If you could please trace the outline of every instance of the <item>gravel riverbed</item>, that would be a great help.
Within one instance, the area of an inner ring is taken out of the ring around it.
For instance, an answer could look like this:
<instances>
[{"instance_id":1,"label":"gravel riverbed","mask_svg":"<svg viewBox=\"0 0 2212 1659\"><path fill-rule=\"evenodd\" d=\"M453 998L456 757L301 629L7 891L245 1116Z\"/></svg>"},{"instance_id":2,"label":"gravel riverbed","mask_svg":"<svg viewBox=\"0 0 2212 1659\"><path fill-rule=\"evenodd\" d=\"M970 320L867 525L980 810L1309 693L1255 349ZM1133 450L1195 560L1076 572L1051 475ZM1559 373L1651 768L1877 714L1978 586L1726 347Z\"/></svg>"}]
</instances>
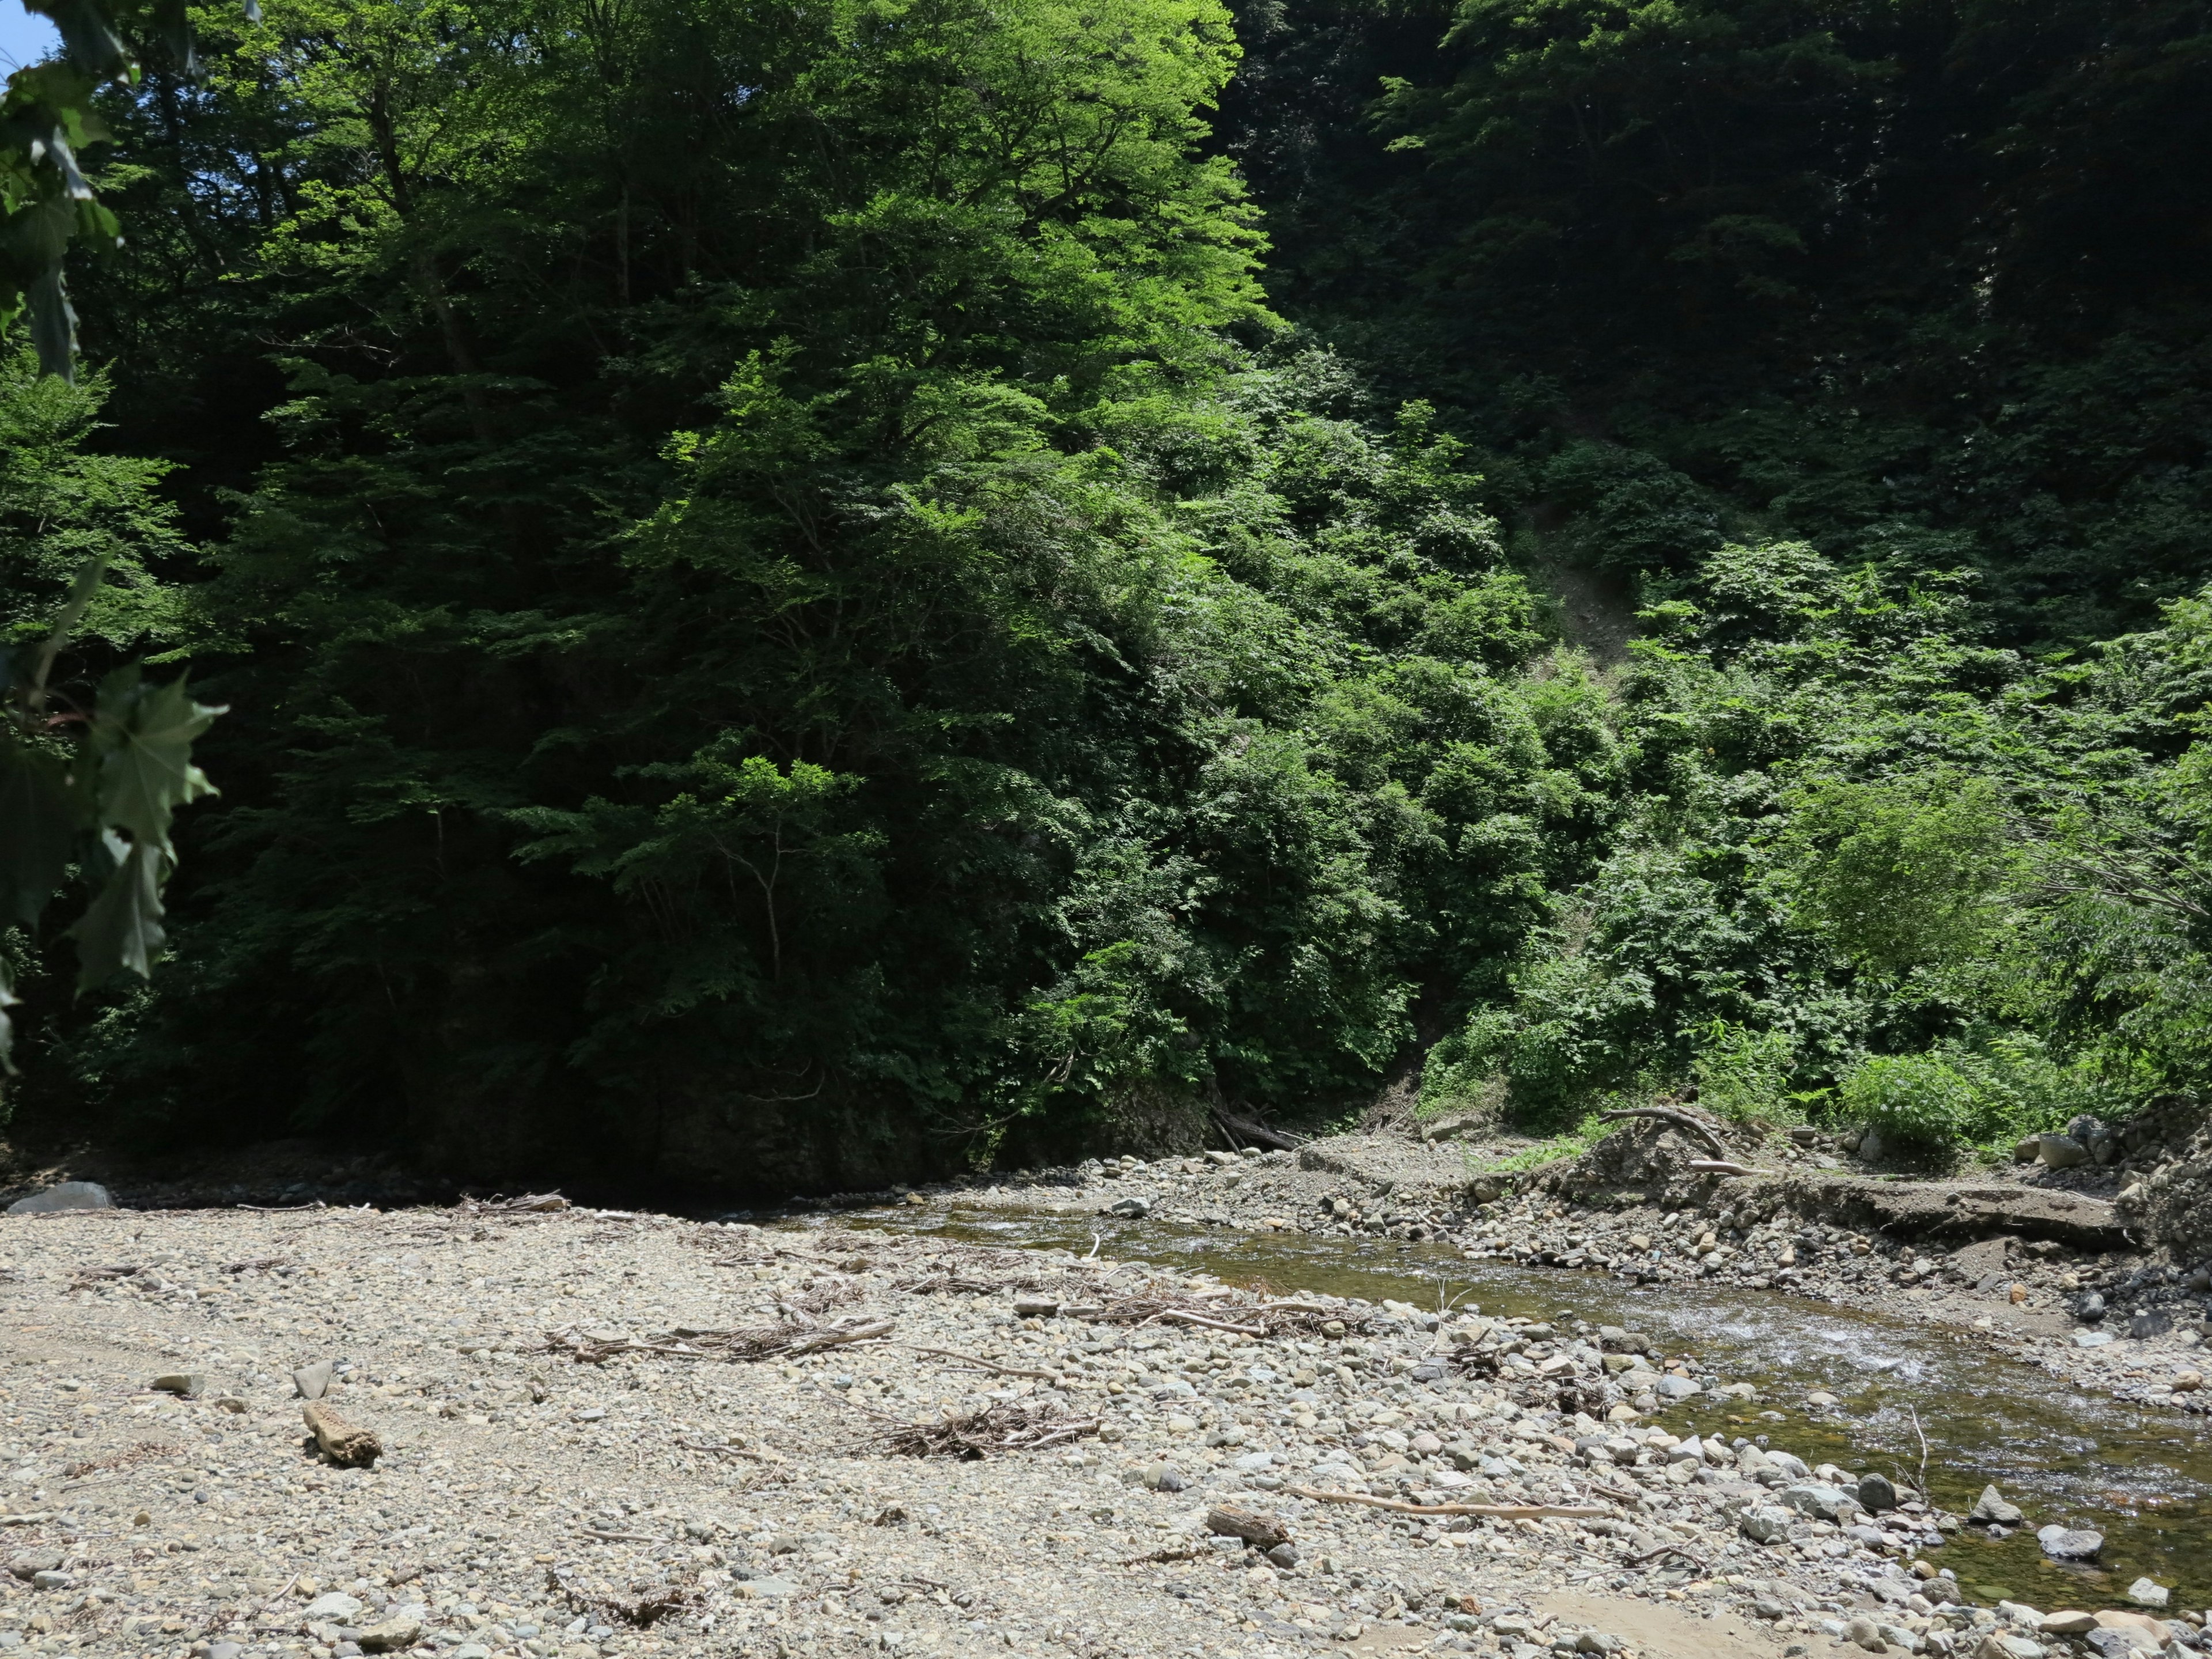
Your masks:
<instances>
[{"instance_id":1,"label":"gravel riverbed","mask_svg":"<svg viewBox=\"0 0 2212 1659\"><path fill-rule=\"evenodd\" d=\"M1694 1147L1669 1147L1668 1135L1629 1133L1617 1143L1658 1143L1646 1191L1620 1182L1547 1181L1540 1172L1475 1173L1498 1147L1426 1145L1400 1135L1342 1136L1291 1152L1102 1162L933 1192L933 1199L1024 1209L1059 1205L1077 1214L1128 1213L1228 1229L1445 1242L1468 1259L1600 1273L1646 1285L1700 1284L1780 1291L1974 1331L1992 1352L2030 1360L2055 1375L2140 1403L2199 1413L2212 1412L2206 1339L2212 1334L2212 1261L2173 1261L2130 1246L2119 1231L2091 1244L2002 1231L2002 1212L1984 1236L1936 1237L1901 1227L1839 1224L1802 1213L1788 1187L1710 1179L1691 1185L1665 1176ZM1988 1194L1988 1182L1956 1184L1947 1190Z\"/></svg>"},{"instance_id":2,"label":"gravel riverbed","mask_svg":"<svg viewBox=\"0 0 2212 1659\"><path fill-rule=\"evenodd\" d=\"M1993 1659L2200 1650L2200 1612L1975 1607L1942 1558L1967 1516L1940 1513L1868 1470L1806 1465L1762 1437L1754 1391L1625 1328L1238 1291L1197 1275L1066 1252L1000 1249L832 1224L803 1231L624 1212L465 1206L439 1209L80 1212L9 1218L0 1236L7 1364L0 1395L0 1651L341 1658L362 1650L573 1659L639 1653L1172 1656L1201 1659L1382 1650L1771 1659L1832 1645ZM299 1369L330 1361L325 1407L380 1443L371 1467L340 1468L304 1440ZM1683 1441L1659 1425L1668 1402L1726 1392L1742 1407L1736 1431Z\"/></svg>"}]
</instances>

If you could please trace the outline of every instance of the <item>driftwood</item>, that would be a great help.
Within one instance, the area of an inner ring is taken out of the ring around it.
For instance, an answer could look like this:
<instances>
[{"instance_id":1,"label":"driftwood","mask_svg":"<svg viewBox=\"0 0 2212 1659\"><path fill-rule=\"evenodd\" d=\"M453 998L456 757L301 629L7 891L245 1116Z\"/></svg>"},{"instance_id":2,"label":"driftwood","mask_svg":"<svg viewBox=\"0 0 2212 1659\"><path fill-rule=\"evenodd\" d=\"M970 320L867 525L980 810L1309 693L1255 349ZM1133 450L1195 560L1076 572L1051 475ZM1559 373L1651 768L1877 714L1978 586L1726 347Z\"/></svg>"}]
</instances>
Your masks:
<instances>
[{"instance_id":1,"label":"driftwood","mask_svg":"<svg viewBox=\"0 0 2212 1659\"><path fill-rule=\"evenodd\" d=\"M794 1356L885 1337L893 1327L891 1320L843 1320L823 1327L802 1316L773 1324L724 1330L679 1329L659 1340L598 1340L573 1327L546 1334L544 1341L532 1352L564 1353L581 1362L597 1364L623 1354L638 1353L689 1359L721 1359L735 1362Z\"/></svg>"},{"instance_id":2,"label":"driftwood","mask_svg":"<svg viewBox=\"0 0 2212 1659\"><path fill-rule=\"evenodd\" d=\"M1694 1137L1708 1146L1717 1158L1726 1158L1729 1152L1713 1127L1691 1114L1674 1109L1657 1105L1614 1109L1599 1114L1601 1121L1610 1121L1642 1118L1663 1121Z\"/></svg>"},{"instance_id":3,"label":"driftwood","mask_svg":"<svg viewBox=\"0 0 2212 1659\"><path fill-rule=\"evenodd\" d=\"M1376 1498L1364 1494L1331 1492L1299 1486L1286 1486L1283 1489L1300 1497L1319 1501L1356 1504L1401 1513L1426 1516L1472 1516L1499 1519L1598 1518L1609 1513L1604 1507L1466 1504L1422 1505L1401 1500Z\"/></svg>"},{"instance_id":4,"label":"driftwood","mask_svg":"<svg viewBox=\"0 0 2212 1659\"><path fill-rule=\"evenodd\" d=\"M944 1358L1000 1375L1037 1380L1056 1384L1062 1379L1054 1372L1006 1366L993 1361L951 1351L911 1345L902 1345L916 1353Z\"/></svg>"},{"instance_id":5,"label":"driftwood","mask_svg":"<svg viewBox=\"0 0 2212 1659\"><path fill-rule=\"evenodd\" d=\"M1018 1401L995 1403L980 1411L946 1415L928 1423L895 1423L870 1437L874 1448L894 1454L915 1456L951 1456L977 1462L995 1454L1039 1449L1097 1433L1102 1424L1099 1418L1079 1419L1066 1415L1056 1404L1045 1401Z\"/></svg>"},{"instance_id":6,"label":"driftwood","mask_svg":"<svg viewBox=\"0 0 2212 1659\"><path fill-rule=\"evenodd\" d=\"M1637 1556L1631 1558L1627 1565L1640 1565L1668 1555L1678 1555L1688 1560L1701 1571L1707 1570L1707 1563L1693 1552L1678 1544L1669 1542L1662 1544Z\"/></svg>"},{"instance_id":7,"label":"driftwood","mask_svg":"<svg viewBox=\"0 0 2212 1659\"><path fill-rule=\"evenodd\" d=\"M1239 1306L1219 1306L1213 1298L1219 1293L1178 1293L1170 1296L1147 1294L1125 1297L1085 1311L1093 1322L1128 1325L1176 1322L1253 1337L1280 1339L1291 1335L1318 1335L1326 1323L1338 1321L1349 1331L1364 1329L1371 1322L1370 1316L1351 1308L1333 1308L1307 1302L1278 1301Z\"/></svg>"},{"instance_id":8,"label":"driftwood","mask_svg":"<svg viewBox=\"0 0 2212 1659\"><path fill-rule=\"evenodd\" d=\"M1265 1338L1268 1333L1264 1327L1238 1325L1180 1309L1168 1308L1153 1316L1158 1320L1172 1322L1256 1338Z\"/></svg>"},{"instance_id":9,"label":"driftwood","mask_svg":"<svg viewBox=\"0 0 2212 1659\"><path fill-rule=\"evenodd\" d=\"M1277 1150L1297 1150L1299 1141L1267 1126L1231 1113L1217 1103L1210 1109L1212 1118L1234 1143L1249 1142Z\"/></svg>"},{"instance_id":10,"label":"driftwood","mask_svg":"<svg viewBox=\"0 0 2212 1659\"><path fill-rule=\"evenodd\" d=\"M699 1592L693 1587L683 1585L633 1586L634 1595L628 1601L609 1594L595 1592L572 1583L556 1567L548 1571L547 1588L562 1595L578 1613L596 1613L610 1616L637 1628L647 1627L659 1620L690 1609L697 1601Z\"/></svg>"},{"instance_id":11,"label":"driftwood","mask_svg":"<svg viewBox=\"0 0 2212 1659\"><path fill-rule=\"evenodd\" d=\"M571 1201L557 1191L512 1196L495 1195L487 1199L463 1198L456 1208L465 1213L514 1213L559 1212L572 1208Z\"/></svg>"},{"instance_id":12,"label":"driftwood","mask_svg":"<svg viewBox=\"0 0 2212 1659\"><path fill-rule=\"evenodd\" d=\"M346 1467L370 1468L384 1452L380 1440L374 1433L349 1423L325 1401L309 1401L303 1407L303 1419L321 1453L335 1462Z\"/></svg>"},{"instance_id":13,"label":"driftwood","mask_svg":"<svg viewBox=\"0 0 2212 1659\"><path fill-rule=\"evenodd\" d=\"M1290 1535L1280 1519L1273 1514L1225 1504L1209 1508L1205 1522L1209 1531L1218 1535L1237 1538L1261 1550L1268 1550L1290 1542Z\"/></svg>"},{"instance_id":14,"label":"driftwood","mask_svg":"<svg viewBox=\"0 0 2212 1659\"><path fill-rule=\"evenodd\" d=\"M1214 1553L1210 1548L1200 1546L1187 1546L1164 1549L1123 1560L1121 1565L1126 1567L1141 1565L1177 1563L1208 1558Z\"/></svg>"},{"instance_id":15,"label":"driftwood","mask_svg":"<svg viewBox=\"0 0 2212 1659\"><path fill-rule=\"evenodd\" d=\"M1729 1159L1698 1159L1690 1161L1687 1166L1691 1171L1703 1173L1715 1173L1734 1176L1770 1175L1774 1172L1754 1168Z\"/></svg>"}]
</instances>

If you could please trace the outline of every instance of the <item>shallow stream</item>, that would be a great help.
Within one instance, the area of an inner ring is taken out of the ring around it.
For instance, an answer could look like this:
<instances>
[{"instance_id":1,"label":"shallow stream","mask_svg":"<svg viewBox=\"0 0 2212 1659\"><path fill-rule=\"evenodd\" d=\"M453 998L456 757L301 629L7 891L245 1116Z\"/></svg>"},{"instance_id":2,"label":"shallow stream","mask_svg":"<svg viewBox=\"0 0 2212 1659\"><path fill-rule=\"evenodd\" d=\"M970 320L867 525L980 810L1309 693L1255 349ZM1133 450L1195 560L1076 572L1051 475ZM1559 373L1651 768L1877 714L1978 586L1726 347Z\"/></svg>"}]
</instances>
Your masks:
<instances>
[{"instance_id":1,"label":"shallow stream","mask_svg":"<svg viewBox=\"0 0 2212 1659\"><path fill-rule=\"evenodd\" d=\"M2012 1598L2042 1607L2118 1606L2138 1574L2174 1587L2172 1609L2212 1605L2212 1451L2203 1420L2145 1410L2060 1382L2032 1364L1996 1356L1963 1334L1906 1319L1735 1288L1630 1286L1603 1276L1462 1261L1449 1246L1375 1239L1246 1233L1052 1212L958 1208L848 1212L837 1221L981 1243L1086 1251L1102 1232L1101 1255L1215 1274L1227 1283L1480 1310L1491 1316L1571 1316L1642 1329L1669 1352L1689 1352L1729 1380L1757 1383L1759 1402L1693 1399L1660 1414L1677 1431L1761 1435L1810 1462L1896 1473L1917 1484L1922 1454L1914 1419L1927 1438L1929 1487L1944 1508L1963 1513L1990 1480L2027 1512L2027 1525L2000 1542L1964 1532L1939 1555L1978 1601ZM2063 1565L2042 1557L2033 1528L2052 1522L2100 1529L2108 1543L2097 1567ZM1837 1396L1839 1409L1815 1412L1803 1402L1818 1389Z\"/></svg>"}]
</instances>

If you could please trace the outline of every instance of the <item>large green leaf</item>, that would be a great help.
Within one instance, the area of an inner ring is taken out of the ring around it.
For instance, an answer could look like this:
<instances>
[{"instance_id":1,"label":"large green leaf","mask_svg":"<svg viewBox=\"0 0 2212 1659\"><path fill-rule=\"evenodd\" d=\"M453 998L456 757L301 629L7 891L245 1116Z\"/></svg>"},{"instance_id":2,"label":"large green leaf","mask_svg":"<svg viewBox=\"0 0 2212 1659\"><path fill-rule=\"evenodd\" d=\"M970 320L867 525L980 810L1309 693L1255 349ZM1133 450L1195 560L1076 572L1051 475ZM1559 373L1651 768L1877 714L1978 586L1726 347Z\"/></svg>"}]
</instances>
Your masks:
<instances>
[{"instance_id":1,"label":"large green leaf","mask_svg":"<svg viewBox=\"0 0 2212 1659\"><path fill-rule=\"evenodd\" d=\"M37 750L9 737L0 737L0 921L34 925L45 906L64 883L74 837L83 824L80 801L70 787L67 767L60 757Z\"/></svg>"},{"instance_id":2,"label":"large green leaf","mask_svg":"<svg viewBox=\"0 0 2212 1659\"><path fill-rule=\"evenodd\" d=\"M0 963L0 1071L12 1075L16 1071L12 1063L13 1030L12 1020L6 1011L21 1001L12 993L12 982L3 963Z\"/></svg>"},{"instance_id":3,"label":"large green leaf","mask_svg":"<svg viewBox=\"0 0 2212 1659\"><path fill-rule=\"evenodd\" d=\"M111 834L103 839L118 864L103 889L69 934L77 940L80 960L79 991L94 989L126 969L147 978L167 937L159 922L164 913L159 894L164 860L155 847L145 842L127 844Z\"/></svg>"},{"instance_id":4,"label":"large green leaf","mask_svg":"<svg viewBox=\"0 0 2212 1659\"><path fill-rule=\"evenodd\" d=\"M190 696L183 678L158 688L146 688L135 665L110 673L100 688L93 733L93 745L100 756L98 813L102 826L127 830L133 843L155 848L165 858L173 856L167 833L175 808L216 790L190 757L191 744L224 709L199 704Z\"/></svg>"}]
</instances>

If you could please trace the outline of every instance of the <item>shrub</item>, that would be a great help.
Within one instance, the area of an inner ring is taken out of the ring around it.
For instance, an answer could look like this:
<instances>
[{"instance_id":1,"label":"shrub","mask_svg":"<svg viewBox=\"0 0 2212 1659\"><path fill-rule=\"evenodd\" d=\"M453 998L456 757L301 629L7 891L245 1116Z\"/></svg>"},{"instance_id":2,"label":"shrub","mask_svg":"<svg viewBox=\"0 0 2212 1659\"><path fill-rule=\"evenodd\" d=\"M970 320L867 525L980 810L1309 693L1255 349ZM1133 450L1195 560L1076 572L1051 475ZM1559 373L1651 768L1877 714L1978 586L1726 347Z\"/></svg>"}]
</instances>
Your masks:
<instances>
[{"instance_id":1,"label":"shrub","mask_svg":"<svg viewBox=\"0 0 2212 1659\"><path fill-rule=\"evenodd\" d=\"M1723 1116L1740 1122L1776 1119L1788 1111L1788 1085L1795 1060L1795 1043L1789 1033L1778 1030L1756 1031L1717 1018L1700 1035L1700 1049L1692 1065L1699 1091L1699 1103Z\"/></svg>"},{"instance_id":2,"label":"shrub","mask_svg":"<svg viewBox=\"0 0 2212 1659\"><path fill-rule=\"evenodd\" d=\"M1955 1143L1970 1133L1976 1104L1973 1086L1948 1063L1932 1054L1869 1057L1850 1073L1841 1083L1841 1097L1848 1109L1888 1140L1903 1145L1937 1146Z\"/></svg>"}]
</instances>

